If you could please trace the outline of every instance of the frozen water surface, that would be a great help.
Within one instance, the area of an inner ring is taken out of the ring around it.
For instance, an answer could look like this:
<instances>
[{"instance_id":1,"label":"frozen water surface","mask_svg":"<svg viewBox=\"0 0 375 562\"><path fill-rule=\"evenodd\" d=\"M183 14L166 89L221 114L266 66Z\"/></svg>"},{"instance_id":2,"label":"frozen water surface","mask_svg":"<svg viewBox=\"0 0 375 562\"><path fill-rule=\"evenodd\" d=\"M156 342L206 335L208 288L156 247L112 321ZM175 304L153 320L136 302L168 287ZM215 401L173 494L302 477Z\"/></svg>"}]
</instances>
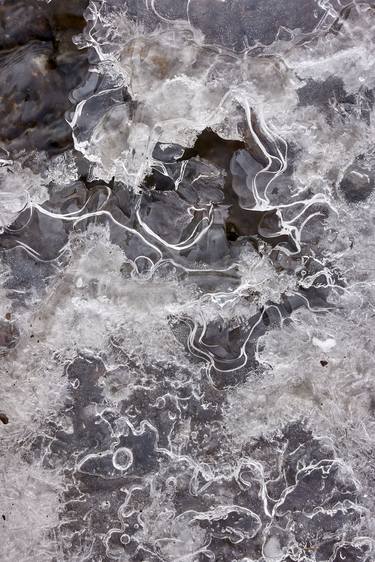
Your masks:
<instances>
[{"instance_id":1,"label":"frozen water surface","mask_svg":"<svg viewBox=\"0 0 375 562\"><path fill-rule=\"evenodd\" d=\"M375 561L375 362L375 229L374 198L375 4L370 0L0 0L0 8L0 512L0 560L6 562L369 562Z\"/></svg>"}]
</instances>

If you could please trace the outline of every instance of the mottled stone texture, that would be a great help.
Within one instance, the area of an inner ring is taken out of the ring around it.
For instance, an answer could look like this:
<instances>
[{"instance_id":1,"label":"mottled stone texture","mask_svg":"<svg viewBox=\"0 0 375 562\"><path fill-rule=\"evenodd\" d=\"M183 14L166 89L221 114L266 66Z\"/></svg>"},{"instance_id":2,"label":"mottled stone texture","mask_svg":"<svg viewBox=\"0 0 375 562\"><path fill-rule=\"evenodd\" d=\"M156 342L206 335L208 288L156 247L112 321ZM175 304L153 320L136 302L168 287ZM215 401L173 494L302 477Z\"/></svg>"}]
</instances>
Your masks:
<instances>
[{"instance_id":1,"label":"mottled stone texture","mask_svg":"<svg viewBox=\"0 0 375 562\"><path fill-rule=\"evenodd\" d=\"M0 511L0 562L372 562L375 558L374 454L375 416L374 342L374 173L375 3L340 0L63 0L0 1Z\"/></svg>"}]
</instances>

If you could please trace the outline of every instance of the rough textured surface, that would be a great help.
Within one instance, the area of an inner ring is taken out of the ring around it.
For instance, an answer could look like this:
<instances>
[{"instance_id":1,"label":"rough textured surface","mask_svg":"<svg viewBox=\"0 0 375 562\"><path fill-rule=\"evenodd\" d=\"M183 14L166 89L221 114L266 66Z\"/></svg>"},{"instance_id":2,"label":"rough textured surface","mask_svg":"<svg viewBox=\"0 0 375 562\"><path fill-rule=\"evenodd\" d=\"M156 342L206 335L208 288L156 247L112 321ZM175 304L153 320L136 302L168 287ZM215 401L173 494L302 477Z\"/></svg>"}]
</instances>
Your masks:
<instances>
[{"instance_id":1,"label":"rough textured surface","mask_svg":"<svg viewBox=\"0 0 375 562\"><path fill-rule=\"evenodd\" d=\"M0 387L0 561L14 562L372 562L375 558L374 454L375 446L374 309L374 168L375 9L372 1L316 0L151 0L31 1L0 1Z\"/></svg>"}]
</instances>

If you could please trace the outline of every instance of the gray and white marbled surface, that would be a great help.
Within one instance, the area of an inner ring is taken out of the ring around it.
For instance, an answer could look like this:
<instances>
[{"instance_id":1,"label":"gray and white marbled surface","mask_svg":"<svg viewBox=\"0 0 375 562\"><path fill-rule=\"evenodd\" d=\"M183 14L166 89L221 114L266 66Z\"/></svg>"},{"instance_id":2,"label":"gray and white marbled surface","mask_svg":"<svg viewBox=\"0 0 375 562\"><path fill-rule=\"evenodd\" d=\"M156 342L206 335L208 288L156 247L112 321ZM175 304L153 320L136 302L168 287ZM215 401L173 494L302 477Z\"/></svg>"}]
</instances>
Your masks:
<instances>
[{"instance_id":1,"label":"gray and white marbled surface","mask_svg":"<svg viewBox=\"0 0 375 562\"><path fill-rule=\"evenodd\" d=\"M0 562L373 562L375 558L375 360L375 204L375 114L375 2L367 0L0 0Z\"/></svg>"}]
</instances>

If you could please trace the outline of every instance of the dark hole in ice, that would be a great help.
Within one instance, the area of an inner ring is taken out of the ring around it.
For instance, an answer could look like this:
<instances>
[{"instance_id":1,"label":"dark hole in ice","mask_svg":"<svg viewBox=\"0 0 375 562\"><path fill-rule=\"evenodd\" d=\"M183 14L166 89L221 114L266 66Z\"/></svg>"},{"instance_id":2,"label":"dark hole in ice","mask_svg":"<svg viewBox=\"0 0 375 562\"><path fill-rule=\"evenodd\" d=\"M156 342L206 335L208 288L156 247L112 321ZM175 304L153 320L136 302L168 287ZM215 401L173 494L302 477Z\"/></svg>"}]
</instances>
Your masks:
<instances>
[{"instance_id":1,"label":"dark hole in ice","mask_svg":"<svg viewBox=\"0 0 375 562\"><path fill-rule=\"evenodd\" d=\"M222 138L209 128L207 128L198 136L194 145L192 148L187 148L180 160L187 160L197 156L210 161L223 168L228 168L229 166L230 160L234 152L241 149L246 149L246 146L244 142L236 140L227 140Z\"/></svg>"},{"instance_id":2,"label":"dark hole in ice","mask_svg":"<svg viewBox=\"0 0 375 562\"><path fill-rule=\"evenodd\" d=\"M328 365L328 361L324 360L321 360L320 363L322 367L324 367Z\"/></svg>"},{"instance_id":3,"label":"dark hole in ice","mask_svg":"<svg viewBox=\"0 0 375 562\"><path fill-rule=\"evenodd\" d=\"M228 222L227 221L226 228L226 234L227 240L232 241L236 241L239 237L240 236L236 228L232 223Z\"/></svg>"},{"instance_id":4,"label":"dark hole in ice","mask_svg":"<svg viewBox=\"0 0 375 562\"><path fill-rule=\"evenodd\" d=\"M144 178L143 183L143 187L150 189L155 189L158 191L171 191L175 189L175 185L172 179L167 175L163 174L154 168L151 173Z\"/></svg>"},{"instance_id":5,"label":"dark hole in ice","mask_svg":"<svg viewBox=\"0 0 375 562\"><path fill-rule=\"evenodd\" d=\"M4 425L5 423L5 425L9 423L9 419L7 415L3 413L0 413L0 420Z\"/></svg>"}]
</instances>

